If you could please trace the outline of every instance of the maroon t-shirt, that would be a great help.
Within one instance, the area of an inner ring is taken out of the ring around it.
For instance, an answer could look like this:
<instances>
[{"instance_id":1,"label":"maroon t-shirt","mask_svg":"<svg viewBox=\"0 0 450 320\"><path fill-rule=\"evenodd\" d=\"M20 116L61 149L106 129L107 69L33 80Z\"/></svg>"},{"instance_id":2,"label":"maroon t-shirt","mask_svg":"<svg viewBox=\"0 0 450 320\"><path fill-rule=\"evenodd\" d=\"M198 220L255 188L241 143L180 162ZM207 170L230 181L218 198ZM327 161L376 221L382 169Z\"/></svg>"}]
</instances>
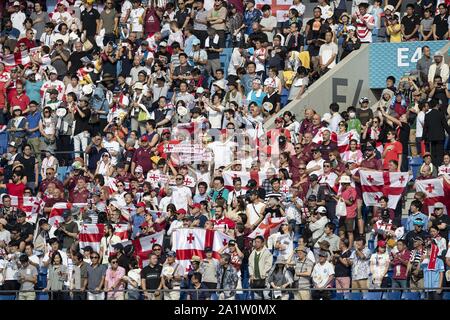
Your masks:
<instances>
[{"instance_id":1,"label":"maroon t-shirt","mask_svg":"<svg viewBox=\"0 0 450 320\"><path fill-rule=\"evenodd\" d=\"M152 169L152 162L150 158L151 158L152 154L151 148L149 148L145 149L141 147L136 150L136 151L133 156L133 160L136 164L136 166L138 165L142 166L144 175L146 175L148 171Z\"/></svg>"},{"instance_id":2,"label":"maroon t-shirt","mask_svg":"<svg viewBox=\"0 0 450 320\"><path fill-rule=\"evenodd\" d=\"M159 31L160 31L160 20L156 13L156 9L148 9L145 16L144 21L144 31L146 35L153 34Z\"/></svg>"},{"instance_id":3,"label":"maroon t-shirt","mask_svg":"<svg viewBox=\"0 0 450 320\"><path fill-rule=\"evenodd\" d=\"M391 260L393 264L393 279L400 280L406 280L408 275L407 270L407 264L405 265L401 262L399 258L400 258L407 263L410 259L411 254L409 250L405 249L403 252L399 252L395 254L391 253Z\"/></svg>"}]
</instances>

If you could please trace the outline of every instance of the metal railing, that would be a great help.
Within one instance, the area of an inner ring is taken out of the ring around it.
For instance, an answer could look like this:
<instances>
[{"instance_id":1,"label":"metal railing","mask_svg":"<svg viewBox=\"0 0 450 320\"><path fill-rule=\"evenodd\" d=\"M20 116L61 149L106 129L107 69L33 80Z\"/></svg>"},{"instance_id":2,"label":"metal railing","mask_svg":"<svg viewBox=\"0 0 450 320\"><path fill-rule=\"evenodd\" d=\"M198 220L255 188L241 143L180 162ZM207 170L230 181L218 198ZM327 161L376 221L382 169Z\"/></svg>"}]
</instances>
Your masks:
<instances>
[{"instance_id":1,"label":"metal railing","mask_svg":"<svg viewBox=\"0 0 450 320\"><path fill-rule=\"evenodd\" d=\"M398 299L406 293L413 293L417 295L416 299L407 298L403 300L417 300L427 298L429 293L439 290L445 300L450 300L450 287L431 288L423 287L419 288L415 287L401 288L379 288L375 289L365 288L353 288L287 288L283 289L271 288L237 288L232 290L214 289L203 288L199 289L177 288L171 289L149 290L136 289L136 290L125 289L108 291L70 290L66 289L53 291L49 290L0 290L0 300L21 300L21 294L35 293L35 300L50 300L57 299L57 295L62 300L70 300L76 295L84 295L84 300L88 300L87 295L88 293L97 295L104 294L105 300L109 300L107 297L109 293L123 293L123 300L145 300L144 296L148 293L154 294L156 292L159 296L163 297L165 293L172 293L176 292L187 295L193 293L197 294L202 293L211 293L210 300L220 300L220 293L226 292L228 297L234 297L238 300L261 300L261 296L266 300L281 300L273 298L275 292L282 292L290 295L290 300L295 300L295 293L306 292L314 299L314 293L320 293L329 292L329 299L334 300L373 300L369 297L373 292L379 295L378 301L385 293L400 293ZM139 295L140 299L127 299L131 292L134 296ZM260 298L254 298L253 294L257 294ZM359 297L352 296L355 292Z\"/></svg>"}]
</instances>

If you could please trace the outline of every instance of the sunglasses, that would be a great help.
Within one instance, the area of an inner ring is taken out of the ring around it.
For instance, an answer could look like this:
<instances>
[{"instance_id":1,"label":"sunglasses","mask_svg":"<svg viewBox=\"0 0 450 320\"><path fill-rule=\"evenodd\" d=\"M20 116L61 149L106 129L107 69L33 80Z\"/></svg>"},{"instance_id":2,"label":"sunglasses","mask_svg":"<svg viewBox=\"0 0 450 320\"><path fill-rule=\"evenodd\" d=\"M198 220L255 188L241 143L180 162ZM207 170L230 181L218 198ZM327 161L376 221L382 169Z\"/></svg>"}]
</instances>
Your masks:
<instances>
[{"instance_id":1,"label":"sunglasses","mask_svg":"<svg viewBox=\"0 0 450 320\"><path fill-rule=\"evenodd\" d=\"M94 259L99 259L99 256L92 256L89 258Z\"/></svg>"},{"instance_id":2,"label":"sunglasses","mask_svg":"<svg viewBox=\"0 0 450 320\"><path fill-rule=\"evenodd\" d=\"M323 165L323 167L330 167L330 165Z\"/></svg>"},{"instance_id":3,"label":"sunglasses","mask_svg":"<svg viewBox=\"0 0 450 320\"><path fill-rule=\"evenodd\" d=\"M118 261L112 261L111 264L118 264Z\"/></svg>"},{"instance_id":4,"label":"sunglasses","mask_svg":"<svg viewBox=\"0 0 450 320\"><path fill-rule=\"evenodd\" d=\"M182 180L184 179L182 178L176 178L177 181Z\"/></svg>"},{"instance_id":5,"label":"sunglasses","mask_svg":"<svg viewBox=\"0 0 450 320\"><path fill-rule=\"evenodd\" d=\"M161 248L156 248L154 249L152 250L154 251L161 251Z\"/></svg>"},{"instance_id":6,"label":"sunglasses","mask_svg":"<svg viewBox=\"0 0 450 320\"><path fill-rule=\"evenodd\" d=\"M306 170L306 167L299 167L299 170Z\"/></svg>"},{"instance_id":7,"label":"sunglasses","mask_svg":"<svg viewBox=\"0 0 450 320\"><path fill-rule=\"evenodd\" d=\"M297 150L302 149L300 147L296 147L293 149Z\"/></svg>"}]
</instances>

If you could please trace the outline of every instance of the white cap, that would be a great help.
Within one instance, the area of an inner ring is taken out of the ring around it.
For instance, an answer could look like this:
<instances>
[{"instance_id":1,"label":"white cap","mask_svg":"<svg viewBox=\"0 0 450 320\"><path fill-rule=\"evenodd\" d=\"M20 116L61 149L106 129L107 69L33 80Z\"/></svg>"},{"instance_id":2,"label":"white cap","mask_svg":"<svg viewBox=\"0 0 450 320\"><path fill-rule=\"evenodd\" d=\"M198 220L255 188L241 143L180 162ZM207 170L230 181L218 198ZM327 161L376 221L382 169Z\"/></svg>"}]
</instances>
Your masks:
<instances>
[{"instance_id":1,"label":"white cap","mask_svg":"<svg viewBox=\"0 0 450 320\"><path fill-rule=\"evenodd\" d=\"M350 184L351 182L350 177L346 175L342 175L340 178L340 184L346 183Z\"/></svg>"},{"instance_id":2,"label":"white cap","mask_svg":"<svg viewBox=\"0 0 450 320\"><path fill-rule=\"evenodd\" d=\"M84 95L87 95L92 94L93 90L92 86L90 85L85 85L82 87L82 91Z\"/></svg>"}]
</instances>

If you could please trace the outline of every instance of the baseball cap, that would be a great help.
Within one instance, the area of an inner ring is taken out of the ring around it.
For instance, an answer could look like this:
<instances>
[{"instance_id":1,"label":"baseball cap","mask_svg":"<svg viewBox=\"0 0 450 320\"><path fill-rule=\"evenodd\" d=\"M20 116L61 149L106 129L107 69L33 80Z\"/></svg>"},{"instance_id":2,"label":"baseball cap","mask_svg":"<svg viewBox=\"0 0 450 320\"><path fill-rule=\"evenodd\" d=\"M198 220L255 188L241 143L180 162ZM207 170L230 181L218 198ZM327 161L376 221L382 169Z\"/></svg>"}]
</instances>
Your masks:
<instances>
[{"instance_id":1,"label":"baseball cap","mask_svg":"<svg viewBox=\"0 0 450 320\"><path fill-rule=\"evenodd\" d=\"M143 222L140 226L140 228L144 228L149 226L148 222L147 221Z\"/></svg>"},{"instance_id":2,"label":"baseball cap","mask_svg":"<svg viewBox=\"0 0 450 320\"><path fill-rule=\"evenodd\" d=\"M198 39L194 39L192 42L192 43L195 47L195 45L200 45L201 41Z\"/></svg>"},{"instance_id":3,"label":"baseball cap","mask_svg":"<svg viewBox=\"0 0 450 320\"><path fill-rule=\"evenodd\" d=\"M71 211L69 210L64 210L64 211L62 215L63 218L66 218L72 215Z\"/></svg>"},{"instance_id":4,"label":"baseball cap","mask_svg":"<svg viewBox=\"0 0 450 320\"><path fill-rule=\"evenodd\" d=\"M199 256L196 255L192 256L191 261L192 262L196 262L200 263L201 262L201 258Z\"/></svg>"},{"instance_id":5,"label":"baseball cap","mask_svg":"<svg viewBox=\"0 0 450 320\"><path fill-rule=\"evenodd\" d=\"M424 222L422 218L416 218L415 220L414 218L413 225L424 226Z\"/></svg>"},{"instance_id":6,"label":"baseball cap","mask_svg":"<svg viewBox=\"0 0 450 320\"><path fill-rule=\"evenodd\" d=\"M140 142L148 142L148 137L149 136L146 135L142 136L140 140L142 141Z\"/></svg>"},{"instance_id":7,"label":"baseball cap","mask_svg":"<svg viewBox=\"0 0 450 320\"><path fill-rule=\"evenodd\" d=\"M140 202L136 204L136 207L144 207L145 209L146 205L145 202Z\"/></svg>"},{"instance_id":8,"label":"baseball cap","mask_svg":"<svg viewBox=\"0 0 450 320\"><path fill-rule=\"evenodd\" d=\"M123 247L122 243L118 243L114 245L113 244L113 248L120 251L121 249L122 251L124 247Z\"/></svg>"},{"instance_id":9,"label":"baseball cap","mask_svg":"<svg viewBox=\"0 0 450 320\"><path fill-rule=\"evenodd\" d=\"M229 240L228 245L228 246L232 246L236 245L236 241L234 240Z\"/></svg>"},{"instance_id":10,"label":"baseball cap","mask_svg":"<svg viewBox=\"0 0 450 320\"><path fill-rule=\"evenodd\" d=\"M143 170L142 166L138 165L137 167L136 165L135 172L141 172L142 174Z\"/></svg>"},{"instance_id":11,"label":"baseball cap","mask_svg":"<svg viewBox=\"0 0 450 320\"><path fill-rule=\"evenodd\" d=\"M328 257L328 253L326 251L320 250L318 254L319 257Z\"/></svg>"},{"instance_id":12,"label":"baseball cap","mask_svg":"<svg viewBox=\"0 0 450 320\"><path fill-rule=\"evenodd\" d=\"M310 201L317 201L317 199L316 195L310 195L307 200Z\"/></svg>"},{"instance_id":13,"label":"baseball cap","mask_svg":"<svg viewBox=\"0 0 450 320\"><path fill-rule=\"evenodd\" d=\"M312 181L318 181L318 176L316 174L312 174L309 176L309 180Z\"/></svg>"},{"instance_id":14,"label":"baseball cap","mask_svg":"<svg viewBox=\"0 0 450 320\"><path fill-rule=\"evenodd\" d=\"M187 213L185 209L181 208L177 210L177 214L184 215Z\"/></svg>"},{"instance_id":15,"label":"baseball cap","mask_svg":"<svg viewBox=\"0 0 450 320\"><path fill-rule=\"evenodd\" d=\"M316 211L317 212L323 214L327 212L327 209L323 206L319 206Z\"/></svg>"},{"instance_id":16,"label":"baseball cap","mask_svg":"<svg viewBox=\"0 0 450 320\"><path fill-rule=\"evenodd\" d=\"M251 188L256 187L257 183L256 180L252 179L249 179L247 185L247 187Z\"/></svg>"},{"instance_id":17,"label":"baseball cap","mask_svg":"<svg viewBox=\"0 0 450 320\"><path fill-rule=\"evenodd\" d=\"M284 119L281 117L277 117L275 120L276 123L279 123L284 122Z\"/></svg>"},{"instance_id":18,"label":"baseball cap","mask_svg":"<svg viewBox=\"0 0 450 320\"><path fill-rule=\"evenodd\" d=\"M82 248L83 251L92 252L93 250L94 249L90 246L87 246Z\"/></svg>"},{"instance_id":19,"label":"baseball cap","mask_svg":"<svg viewBox=\"0 0 450 320\"><path fill-rule=\"evenodd\" d=\"M162 132L162 134L166 134L169 133L170 135L170 130L168 129L163 129Z\"/></svg>"},{"instance_id":20,"label":"baseball cap","mask_svg":"<svg viewBox=\"0 0 450 320\"><path fill-rule=\"evenodd\" d=\"M369 102L369 99L366 97L362 97L359 101L360 104L365 102Z\"/></svg>"},{"instance_id":21,"label":"baseball cap","mask_svg":"<svg viewBox=\"0 0 450 320\"><path fill-rule=\"evenodd\" d=\"M445 208L444 204L440 202L436 202L434 205L434 209L443 209Z\"/></svg>"},{"instance_id":22,"label":"baseball cap","mask_svg":"<svg viewBox=\"0 0 450 320\"><path fill-rule=\"evenodd\" d=\"M176 257L176 252L174 251L169 251L167 254L168 257Z\"/></svg>"},{"instance_id":23,"label":"baseball cap","mask_svg":"<svg viewBox=\"0 0 450 320\"><path fill-rule=\"evenodd\" d=\"M196 208L201 209L201 207L200 203L195 203L190 206L192 208Z\"/></svg>"},{"instance_id":24,"label":"baseball cap","mask_svg":"<svg viewBox=\"0 0 450 320\"><path fill-rule=\"evenodd\" d=\"M377 247L386 247L386 241L383 241L381 240L377 242Z\"/></svg>"},{"instance_id":25,"label":"baseball cap","mask_svg":"<svg viewBox=\"0 0 450 320\"><path fill-rule=\"evenodd\" d=\"M211 247L207 247L204 249L205 253L209 252L213 252L212 248Z\"/></svg>"},{"instance_id":26,"label":"baseball cap","mask_svg":"<svg viewBox=\"0 0 450 320\"><path fill-rule=\"evenodd\" d=\"M162 47L167 47L167 42L163 41L159 43L159 46Z\"/></svg>"}]
</instances>

